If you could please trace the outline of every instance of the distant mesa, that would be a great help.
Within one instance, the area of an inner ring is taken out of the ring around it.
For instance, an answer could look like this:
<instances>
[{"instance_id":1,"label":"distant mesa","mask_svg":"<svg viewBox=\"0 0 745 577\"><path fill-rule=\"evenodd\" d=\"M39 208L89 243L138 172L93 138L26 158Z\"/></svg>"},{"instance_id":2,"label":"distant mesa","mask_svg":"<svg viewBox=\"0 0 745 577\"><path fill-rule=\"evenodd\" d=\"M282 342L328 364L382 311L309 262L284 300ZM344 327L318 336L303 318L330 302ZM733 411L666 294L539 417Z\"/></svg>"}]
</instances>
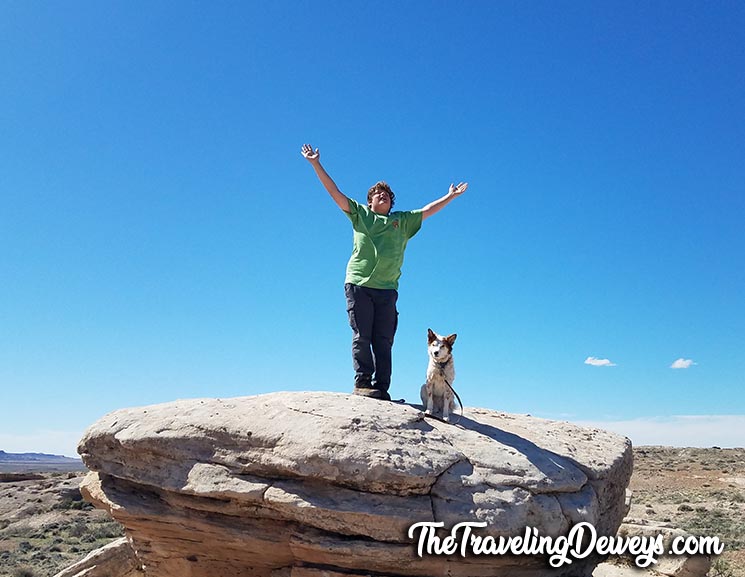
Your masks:
<instances>
[{"instance_id":1,"label":"distant mesa","mask_svg":"<svg viewBox=\"0 0 745 577\"><path fill-rule=\"evenodd\" d=\"M26 461L49 462L74 461L79 461L79 459L71 458L65 456L42 453L10 453L0 450L0 461Z\"/></svg>"},{"instance_id":2,"label":"distant mesa","mask_svg":"<svg viewBox=\"0 0 745 577\"><path fill-rule=\"evenodd\" d=\"M6 473L35 471L33 472L54 472L77 471L86 470L82 460L63 456L43 453L10 453L0 450L0 472Z\"/></svg>"}]
</instances>

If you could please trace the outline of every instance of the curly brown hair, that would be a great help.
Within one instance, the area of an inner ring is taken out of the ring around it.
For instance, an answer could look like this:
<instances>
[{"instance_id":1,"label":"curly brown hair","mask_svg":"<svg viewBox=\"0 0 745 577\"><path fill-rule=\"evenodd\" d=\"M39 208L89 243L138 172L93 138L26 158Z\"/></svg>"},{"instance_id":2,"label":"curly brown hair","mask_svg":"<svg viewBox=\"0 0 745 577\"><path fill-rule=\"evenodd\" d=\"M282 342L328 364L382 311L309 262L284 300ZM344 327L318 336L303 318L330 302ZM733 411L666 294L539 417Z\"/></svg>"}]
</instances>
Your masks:
<instances>
[{"instance_id":1,"label":"curly brown hair","mask_svg":"<svg viewBox=\"0 0 745 577\"><path fill-rule=\"evenodd\" d=\"M372 201L372 196L377 192L382 190L387 193L390 199L392 209L395 203L395 195L388 184L383 181L379 181L368 190L367 199L368 206L370 206Z\"/></svg>"}]
</instances>

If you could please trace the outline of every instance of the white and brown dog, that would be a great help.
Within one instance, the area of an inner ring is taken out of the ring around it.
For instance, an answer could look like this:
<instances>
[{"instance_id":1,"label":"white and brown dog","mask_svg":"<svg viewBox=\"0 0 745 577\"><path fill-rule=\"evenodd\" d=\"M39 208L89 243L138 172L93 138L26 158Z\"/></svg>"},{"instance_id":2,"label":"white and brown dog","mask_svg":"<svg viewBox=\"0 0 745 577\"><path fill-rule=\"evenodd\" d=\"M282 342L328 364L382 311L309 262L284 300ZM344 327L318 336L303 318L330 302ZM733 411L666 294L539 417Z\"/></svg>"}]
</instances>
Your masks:
<instances>
[{"instance_id":1,"label":"white and brown dog","mask_svg":"<svg viewBox=\"0 0 745 577\"><path fill-rule=\"evenodd\" d=\"M442 419L449 422L451 412L455 409L454 392L452 388L455 375L452 351L457 335L453 334L445 337L438 335L428 328L428 349L429 361L426 376L426 382L421 388L420 395L427 415L437 416L441 415Z\"/></svg>"}]
</instances>

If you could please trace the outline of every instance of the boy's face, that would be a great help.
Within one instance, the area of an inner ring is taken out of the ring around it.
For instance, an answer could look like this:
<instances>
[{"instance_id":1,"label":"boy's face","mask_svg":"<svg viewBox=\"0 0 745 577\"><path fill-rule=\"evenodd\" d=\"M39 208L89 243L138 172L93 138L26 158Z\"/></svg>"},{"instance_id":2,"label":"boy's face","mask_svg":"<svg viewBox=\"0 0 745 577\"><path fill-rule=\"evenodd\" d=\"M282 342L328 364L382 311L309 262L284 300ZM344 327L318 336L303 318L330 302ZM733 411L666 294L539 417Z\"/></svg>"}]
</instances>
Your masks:
<instances>
[{"instance_id":1,"label":"boy's face","mask_svg":"<svg viewBox=\"0 0 745 577\"><path fill-rule=\"evenodd\" d=\"M389 194L383 190L377 190L372 196L370 203L370 207L373 212L383 215L388 215L391 208L391 202Z\"/></svg>"}]
</instances>

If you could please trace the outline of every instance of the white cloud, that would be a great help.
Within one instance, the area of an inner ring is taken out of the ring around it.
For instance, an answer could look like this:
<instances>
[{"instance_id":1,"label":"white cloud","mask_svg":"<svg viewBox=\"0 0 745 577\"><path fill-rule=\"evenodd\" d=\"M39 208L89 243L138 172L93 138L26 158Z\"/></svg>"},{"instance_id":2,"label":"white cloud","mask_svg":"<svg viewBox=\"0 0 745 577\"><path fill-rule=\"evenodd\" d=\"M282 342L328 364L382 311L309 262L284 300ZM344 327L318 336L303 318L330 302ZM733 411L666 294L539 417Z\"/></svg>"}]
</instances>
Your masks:
<instances>
[{"instance_id":1,"label":"white cloud","mask_svg":"<svg viewBox=\"0 0 745 577\"><path fill-rule=\"evenodd\" d=\"M673 362L670 368L675 369L687 369L696 364L693 360L689 359L680 358Z\"/></svg>"},{"instance_id":2,"label":"white cloud","mask_svg":"<svg viewBox=\"0 0 745 577\"><path fill-rule=\"evenodd\" d=\"M587 358L583 363L594 366L618 366L612 362L608 359L601 359L593 356Z\"/></svg>"},{"instance_id":3,"label":"white cloud","mask_svg":"<svg viewBox=\"0 0 745 577\"><path fill-rule=\"evenodd\" d=\"M657 445L681 447L745 447L745 415L688 415L686 416L651 417L623 420L593 421L574 421L579 425L593 427L611 431L630 438L635 446L642 445Z\"/></svg>"}]
</instances>

